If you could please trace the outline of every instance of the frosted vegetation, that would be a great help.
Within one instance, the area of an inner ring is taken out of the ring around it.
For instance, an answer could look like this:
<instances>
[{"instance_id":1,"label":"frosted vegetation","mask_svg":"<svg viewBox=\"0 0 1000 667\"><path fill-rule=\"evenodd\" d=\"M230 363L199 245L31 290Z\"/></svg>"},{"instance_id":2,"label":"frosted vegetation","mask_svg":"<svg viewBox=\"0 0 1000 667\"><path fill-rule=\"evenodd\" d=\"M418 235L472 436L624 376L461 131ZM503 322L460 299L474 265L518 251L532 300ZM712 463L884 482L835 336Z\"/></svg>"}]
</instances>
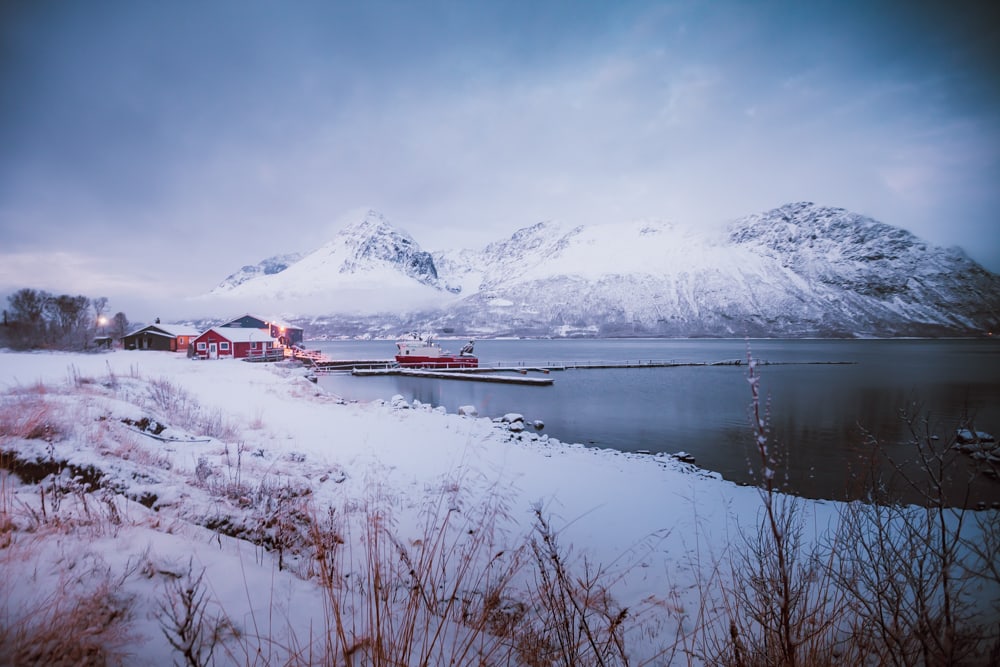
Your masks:
<instances>
[{"instance_id":1,"label":"frosted vegetation","mask_svg":"<svg viewBox=\"0 0 1000 667\"><path fill-rule=\"evenodd\" d=\"M93 347L97 336L123 337L128 331L129 323L124 312L118 312L111 316L107 315L108 298L104 297L91 298L81 295L72 296L67 294L55 295L44 290L23 288L7 297L8 307L3 312L3 326L0 330L0 344L16 349L40 349L85 350Z\"/></svg>"},{"instance_id":2,"label":"frosted vegetation","mask_svg":"<svg viewBox=\"0 0 1000 667\"><path fill-rule=\"evenodd\" d=\"M952 509L940 502L946 443L922 438L914 415L913 448L924 459L925 477L908 481L924 491L924 507L902 506L874 475L868 502L840 503L805 500L781 494L782 453L770 441L766 390L754 364L748 364L748 449L760 486L741 488L666 457L635 456L568 445L509 425L403 400L354 405L318 390L296 366L193 361L156 353L26 354L0 352L0 564L0 664L468 665L823 664L995 664L1000 656L1000 512Z\"/></svg>"}]
</instances>

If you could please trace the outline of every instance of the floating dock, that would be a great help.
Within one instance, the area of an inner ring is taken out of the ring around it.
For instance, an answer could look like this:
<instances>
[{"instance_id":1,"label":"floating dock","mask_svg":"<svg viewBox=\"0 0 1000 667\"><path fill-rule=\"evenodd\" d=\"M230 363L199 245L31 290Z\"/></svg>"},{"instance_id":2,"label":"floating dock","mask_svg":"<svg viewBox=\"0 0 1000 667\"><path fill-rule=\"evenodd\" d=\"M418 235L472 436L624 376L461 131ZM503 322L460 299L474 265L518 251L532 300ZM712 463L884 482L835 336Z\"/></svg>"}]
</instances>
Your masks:
<instances>
[{"instance_id":1,"label":"floating dock","mask_svg":"<svg viewBox=\"0 0 1000 667\"><path fill-rule=\"evenodd\" d=\"M540 386L545 386L553 384L553 379L545 377L540 378L530 377L525 377L521 375L508 375L488 374L480 372L471 373L457 370L438 370L407 368L363 369L352 369L352 375L361 376L395 375L399 376L471 381Z\"/></svg>"},{"instance_id":2,"label":"floating dock","mask_svg":"<svg viewBox=\"0 0 1000 667\"><path fill-rule=\"evenodd\" d=\"M736 359L707 362L673 360L563 361L542 363L502 362L474 367L439 368L411 366L401 366L393 359L357 360L335 360L314 352L309 355L296 353L295 357L310 365L314 375L349 372L357 376L398 375L417 377L531 385L548 385L554 383L551 378L524 377L531 373L548 374L553 371L596 369L623 369L692 367L740 366L746 364L746 360ZM757 365L842 364L854 364L849 361L810 361L770 362L763 360L754 360Z\"/></svg>"},{"instance_id":3,"label":"floating dock","mask_svg":"<svg viewBox=\"0 0 1000 667\"><path fill-rule=\"evenodd\" d=\"M312 368L315 372L322 373L344 372L356 370L356 369L387 370L394 368L396 364L391 360L328 360L312 362Z\"/></svg>"}]
</instances>

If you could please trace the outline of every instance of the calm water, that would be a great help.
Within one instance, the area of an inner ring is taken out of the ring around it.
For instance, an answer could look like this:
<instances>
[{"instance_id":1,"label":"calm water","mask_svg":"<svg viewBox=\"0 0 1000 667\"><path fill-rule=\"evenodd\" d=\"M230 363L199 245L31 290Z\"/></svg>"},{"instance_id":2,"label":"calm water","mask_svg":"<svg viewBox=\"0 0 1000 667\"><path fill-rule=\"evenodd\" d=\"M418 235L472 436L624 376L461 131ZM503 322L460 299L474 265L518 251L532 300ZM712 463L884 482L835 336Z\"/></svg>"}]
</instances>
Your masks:
<instances>
[{"instance_id":1,"label":"calm water","mask_svg":"<svg viewBox=\"0 0 1000 667\"><path fill-rule=\"evenodd\" d=\"M1000 343L993 340L790 340L755 340L748 343L754 358L774 364L760 366L762 392L769 401L773 439L787 452L787 487L795 493L816 498L844 498L856 495L856 475L871 470L872 457L881 449L915 475L916 450L901 411L917 414L944 443L963 417L972 417L977 429L1000 435ZM483 417L513 412L545 422L544 433L561 440L626 451L689 452L699 465L740 483L751 483L752 438L748 417L750 395L745 366L732 366L553 371L554 386L540 387L398 377L325 376L320 381L326 389L349 399L370 400L399 394L454 411L461 405L475 405ZM740 340L644 340L481 340L475 346L482 365L507 364L541 365L572 361L672 360L702 363L746 358L748 342ZM308 345L339 359L388 359L395 349L391 341L315 342ZM960 456L951 493L971 492L971 502L1000 502L1000 482L981 475L967 484L968 458ZM443 341L444 346L457 349L463 341ZM881 448L871 446L868 435L878 439Z\"/></svg>"}]
</instances>

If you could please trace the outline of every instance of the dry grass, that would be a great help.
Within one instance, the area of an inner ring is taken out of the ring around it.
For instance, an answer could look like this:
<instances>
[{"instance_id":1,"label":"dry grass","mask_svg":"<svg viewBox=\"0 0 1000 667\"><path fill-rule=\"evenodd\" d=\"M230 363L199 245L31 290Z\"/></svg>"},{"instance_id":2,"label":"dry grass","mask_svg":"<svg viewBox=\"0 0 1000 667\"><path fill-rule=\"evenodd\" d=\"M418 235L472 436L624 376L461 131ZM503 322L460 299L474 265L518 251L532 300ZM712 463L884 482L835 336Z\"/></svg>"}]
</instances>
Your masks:
<instances>
[{"instance_id":1,"label":"dry grass","mask_svg":"<svg viewBox=\"0 0 1000 667\"><path fill-rule=\"evenodd\" d=\"M767 409L751 362L753 442L760 483L760 522L742 533L723 557L692 550L693 574L677 580L678 589L694 585L702 596L696 608L686 608L675 590L655 591L643 608L624 609L611 597L622 575L573 553L538 507L529 534L520 534L510 515L508 497L497 489L471 489L467 478L445 479L418 514L400 525L400 501L376 483L370 497L338 508L316 508L309 491L244 468L246 448L222 412L210 412L170 381L112 376L99 386L69 370L76 390L127 396L145 409L170 414L175 425L224 440L218 451L200 459L190 482L229 502L240 525L228 532L276 555L278 568L318 582L326 606L321 639L291 637L281 648L270 637L237 633L223 614L209 614L208 583L194 570L164 587L159 607L162 631L183 663L202 666L222 659L255 665L281 654L283 664L613 666L634 664L639 654L651 664L672 664L676 659L722 665L933 664L996 664L1000 659L997 627L981 620L1000 617L1000 602L985 610L975 597L981 586L1000 586L1000 513L951 509L940 492L951 461L950 443L934 443L914 429L914 445L926 478L919 481L928 503L922 508L900 506L872 480L872 502L846 504L836 527L818 536L807 528L803 502L779 492L781 452L770 438ZM96 568L86 589L68 580L30 600L16 599L0 580L0 664L98 664L119 661L130 641L128 622L133 603L114 595L121 578ZM114 536L123 524L114 493L83 481L80 471L53 459L27 500L17 498L6 471L16 463L0 446L0 558L21 557L53 535ZM57 393L39 384L0 398L0 445L20 439L52 443L73 433L78 418ZM170 469L170 460L106 422L87 431L96 448L139 465ZM260 413L250 427L264 427Z\"/></svg>"},{"instance_id":2,"label":"dry grass","mask_svg":"<svg viewBox=\"0 0 1000 667\"><path fill-rule=\"evenodd\" d=\"M500 655L510 655L511 645L499 632L508 628L505 593L520 568L520 551L506 549L497 542L506 508L498 496L491 497L483 506L460 509L454 495L442 493L425 511L422 535L408 540L399 536L384 496L375 495L361 513L359 540L364 552L354 554L349 520L332 510L323 519L312 521L317 573L326 599L326 659L336 664L389 665L414 664L503 664Z\"/></svg>"},{"instance_id":3,"label":"dry grass","mask_svg":"<svg viewBox=\"0 0 1000 667\"><path fill-rule=\"evenodd\" d=\"M584 558L581 572L570 572L567 554L559 545L557 534L542 513L541 507L534 508L535 520L535 533L530 542L533 560L532 614L516 645L518 661L526 666L539 667L550 665L627 665L629 661L624 638L625 623L629 617L629 610L616 605L608 590L609 574L598 567L594 570Z\"/></svg>"},{"instance_id":4,"label":"dry grass","mask_svg":"<svg viewBox=\"0 0 1000 667\"><path fill-rule=\"evenodd\" d=\"M225 442L234 442L239 439L240 427L224 415L221 410L206 410L191 393L166 378L145 381L146 393L144 404L163 414L169 414L171 423L180 428Z\"/></svg>"},{"instance_id":5,"label":"dry grass","mask_svg":"<svg viewBox=\"0 0 1000 667\"><path fill-rule=\"evenodd\" d=\"M11 545L13 538L13 533L16 527L13 516L14 500L13 483L10 479L8 459L9 455L0 452L0 550L5 549Z\"/></svg>"},{"instance_id":6,"label":"dry grass","mask_svg":"<svg viewBox=\"0 0 1000 667\"><path fill-rule=\"evenodd\" d=\"M43 389L34 388L26 392L0 397L0 443L7 439L19 439L52 441L61 436L66 430L64 408L47 397L48 392Z\"/></svg>"},{"instance_id":7,"label":"dry grass","mask_svg":"<svg viewBox=\"0 0 1000 667\"><path fill-rule=\"evenodd\" d=\"M108 568L99 563L92 563L86 571L63 572L56 583L48 587L43 580L31 586L32 596L24 599L24 586L17 594L13 589L14 582L5 577L0 578L0 664L23 665L99 665L120 663L134 645L135 638L129 630L134 601L118 593L124 580L133 573L112 574ZM42 544L36 539L21 545L15 544L6 548L1 556L5 571L10 572L9 565L19 559L35 559ZM74 559L73 564L77 569L85 565L84 560Z\"/></svg>"},{"instance_id":8,"label":"dry grass","mask_svg":"<svg viewBox=\"0 0 1000 667\"><path fill-rule=\"evenodd\" d=\"M776 485L781 454L769 437L769 419L759 394L759 377L751 360L748 371L752 395L752 422L760 483L761 513L756 532L743 533L731 560L728 575L714 578L702 591L703 600L722 599L725 612L708 616L697 628L695 641L687 642L697 656L719 665L825 665L858 664L924 665L996 664L1000 656L1000 603L984 606L980 597L984 588L1000 595L1000 537L1000 513L977 513L951 505L945 495L946 479L955 469L951 442L939 443L911 416L907 416L922 477L916 478L897 467L900 481L922 493L923 507L901 505L880 478L869 479L869 501L844 504L837 527L806 539L802 500L778 492Z\"/></svg>"},{"instance_id":9,"label":"dry grass","mask_svg":"<svg viewBox=\"0 0 1000 667\"><path fill-rule=\"evenodd\" d=\"M553 665L606 666L631 664L626 638L630 628L636 637L650 638L660 619L646 617L653 605L636 614L617 605L609 592L617 579L607 569L570 558L560 544L555 530L537 507L532 535L511 534L507 498L496 489L482 496L481 504L468 503L460 481L443 485L441 492L422 510L423 526L416 537L403 537L384 496L376 494L356 515L330 510L323 516L312 515L315 574L324 592L326 630L322 664L371 665ZM653 665L666 654L660 653L649 658Z\"/></svg>"}]
</instances>

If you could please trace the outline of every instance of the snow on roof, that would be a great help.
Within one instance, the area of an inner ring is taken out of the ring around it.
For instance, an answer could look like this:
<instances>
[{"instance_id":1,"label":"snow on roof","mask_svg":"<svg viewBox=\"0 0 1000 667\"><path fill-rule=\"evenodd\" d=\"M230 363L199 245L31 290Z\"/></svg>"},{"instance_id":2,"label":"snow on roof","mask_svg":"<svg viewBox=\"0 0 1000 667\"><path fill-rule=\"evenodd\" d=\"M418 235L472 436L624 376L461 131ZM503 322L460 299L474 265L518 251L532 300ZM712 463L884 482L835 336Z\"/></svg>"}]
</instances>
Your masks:
<instances>
[{"instance_id":1,"label":"snow on roof","mask_svg":"<svg viewBox=\"0 0 1000 667\"><path fill-rule=\"evenodd\" d=\"M198 336L202 331L189 325L178 324L156 324L151 325L157 327L175 336Z\"/></svg>"},{"instance_id":2,"label":"snow on roof","mask_svg":"<svg viewBox=\"0 0 1000 667\"><path fill-rule=\"evenodd\" d=\"M286 329L296 329L300 330L303 328L297 326L278 319L271 319L267 320L270 324L275 325L281 328Z\"/></svg>"},{"instance_id":3,"label":"snow on roof","mask_svg":"<svg viewBox=\"0 0 1000 667\"><path fill-rule=\"evenodd\" d=\"M166 324L154 323L142 327L126 334L124 337L129 337L137 334L143 332L153 335L174 337L181 336L197 336L202 332L192 326L177 324Z\"/></svg>"},{"instance_id":4,"label":"snow on roof","mask_svg":"<svg viewBox=\"0 0 1000 667\"><path fill-rule=\"evenodd\" d=\"M259 342L264 341L271 342L276 340L261 329L243 328L213 327L208 331L213 331L218 335L232 342Z\"/></svg>"},{"instance_id":5,"label":"snow on roof","mask_svg":"<svg viewBox=\"0 0 1000 667\"><path fill-rule=\"evenodd\" d=\"M227 323L231 323L247 317L251 318L273 325L287 329L296 329L301 330L302 328L273 317L269 318L250 313L244 313L244 314L226 321Z\"/></svg>"}]
</instances>

